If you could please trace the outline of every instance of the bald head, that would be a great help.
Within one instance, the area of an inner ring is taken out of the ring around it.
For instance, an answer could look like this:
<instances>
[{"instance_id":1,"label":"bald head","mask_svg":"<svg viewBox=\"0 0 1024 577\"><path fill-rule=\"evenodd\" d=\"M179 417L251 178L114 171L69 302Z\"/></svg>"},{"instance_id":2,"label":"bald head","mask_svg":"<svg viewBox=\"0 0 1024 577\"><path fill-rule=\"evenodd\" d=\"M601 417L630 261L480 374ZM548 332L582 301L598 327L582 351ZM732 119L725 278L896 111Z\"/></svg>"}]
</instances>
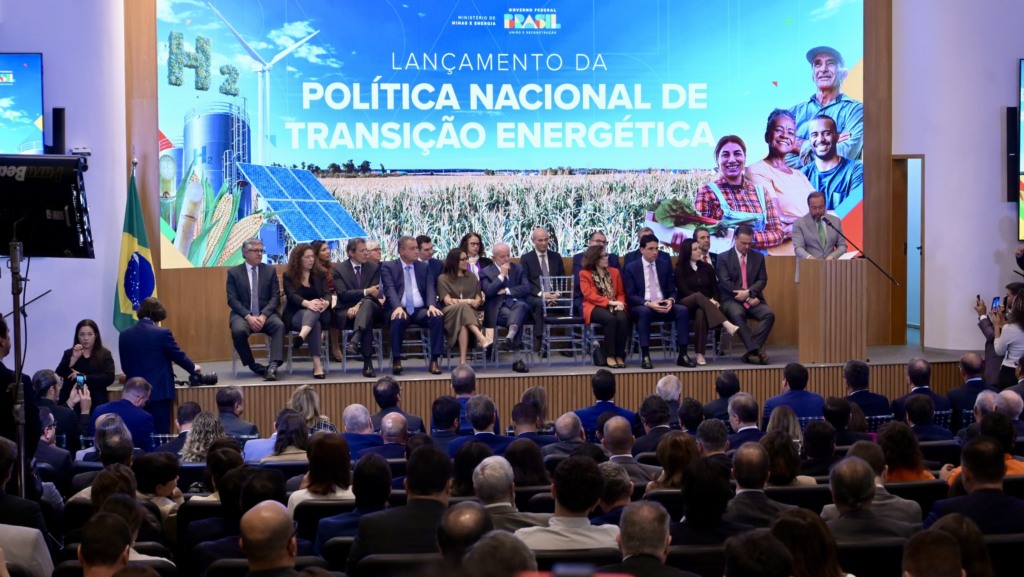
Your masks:
<instances>
[{"instance_id":1,"label":"bald head","mask_svg":"<svg viewBox=\"0 0 1024 577\"><path fill-rule=\"evenodd\" d=\"M582 435L583 431L582 424L578 416L573 412L569 412L562 415L556 420L555 427L555 431L557 436L560 441L570 442L583 439Z\"/></svg>"},{"instance_id":2,"label":"bald head","mask_svg":"<svg viewBox=\"0 0 1024 577\"><path fill-rule=\"evenodd\" d=\"M405 443L408 436L407 418L403 415L398 413L390 413L381 420L381 437L385 443Z\"/></svg>"},{"instance_id":3,"label":"bald head","mask_svg":"<svg viewBox=\"0 0 1024 577\"><path fill-rule=\"evenodd\" d=\"M733 459L733 474L738 486L744 489L763 489L769 477L770 465L769 456L765 448L759 443L745 443L736 450Z\"/></svg>"},{"instance_id":4,"label":"bald head","mask_svg":"<svg viewBox=\"0 0 1024 577\"><path fill-rule=\"evenodd\" d=\"M605 423L603 430L603 443L605 447L612 455L623 454L630 454L634 441L631 424L625 418L617 416L610 419Z\"/></svg>"},{"instance_id":5,"label":"bald head","mask_svg":"<svg viewBox=\"0 0 1024 577\"><path fill-rule=\"evenodd\" d=\"M485 508L479 502L471 501L466 501L455 504L448 508L442 518L438 531L438 543L442 552L445 557L458 563L465 552L485 534L493 529L493 523Z\"/></svg>"},{"instance_id":6,"label":"bald head","mask_svg":"<svg viewBox=\"0 0 1024 577\"><path fill-rule=\"evenodd\" d=\"M249 563L250 570L255 571L281 567L293 567L296 553L296 542L294 538L294 528L291 516L285 506L278 502L269 500L259 503L243 515L240 524L241 546Z\"/></svg>"},{"instance_id":7,"label":"bald head","mask_svg":"<svg viewBox=\"0 0 1024 577\"><path fill-rule=\"evenodd\" d=\"M960 363L961 372L966 379L976 378L981 376L983 369L983 359L978 353L972 352L968 352L961 356Z\"/></svg>"}]
</instances>

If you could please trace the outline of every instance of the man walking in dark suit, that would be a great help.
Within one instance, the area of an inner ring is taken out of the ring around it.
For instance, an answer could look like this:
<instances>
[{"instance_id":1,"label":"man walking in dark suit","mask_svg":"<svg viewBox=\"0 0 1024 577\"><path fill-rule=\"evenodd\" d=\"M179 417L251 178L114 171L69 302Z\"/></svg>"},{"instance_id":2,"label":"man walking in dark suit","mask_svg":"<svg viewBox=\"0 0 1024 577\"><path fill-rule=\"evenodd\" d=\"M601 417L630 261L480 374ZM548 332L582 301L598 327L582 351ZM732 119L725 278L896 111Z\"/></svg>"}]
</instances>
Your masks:
<instances>
[{"instance_id":1,"label":"man walking in dark suit","mask_svg":"<svg viewBox=\"0 0 1024 577\"><path fill-rule=\"evenodd\" d=\"M278 367L284 359L284 339L285 327L279 316L280 294L281 289L276 270L271 265L262 263L264 251L262 240L256 237L245 240L242 246L244 263L228 270L227 279L227 298L230 309L230 328L235 349L241 361L254 373L263 376L266 381L276 381ZM247 339L251 333L265 333L270 339L270 362L268 367L255 361Z\"/></svg>"},{"instance_id":2,"label":"man walking in dark suit","mask_svg":"<svg viewBox=\"0 0 1024 577\"><path fill-rule=\"evenodd\" d=\"M574 307L573 310L575 315L582 316L582 293L579 285L580 281L580 272L582 269L582 262L585 250L573 255L572 275L574 279L573 300ZM605 247L607 243L606 235L600 230L593 231L588 239L587 247L598 246ZM608 253L609 267L621 270L619 255Z\"/></svg>"},{"instance_id":3,"label":"man walking in dark suit","mask_svg":"<svg viewBox=\"0 0 1024 577\"><path fill-rule=\"evenodd\" d=\"M429 328L430 358L429 371L433 374L442 374L438 360L443 352L444 342L444 319L441 310L437 308L436 287L437 280L430 272L426 263L417 260L418 251L415 239L409 236L402 236L398 241L399 258L381 265L381 283L384 291L390 326L390 336L392 356L392 373L396 376L401 375L403 371L400 359L405 330L411 324Z\"/></svg>"},{"instance_id":4,"label":"man walking in dark suit","mask_svg":"<svg viewBox=\"0 0 1024 577\"><path fill-rule=\"evenodd\" d=\"M773 326L775 319L774 313L763 300L763 291L768 281L763 254L751 250L754 234L753 228L747 225L737 226L734 236L734 249L719 255L717 272L721 294L721 310L730 321L739 326L738 332L747 352L742 357L743 361L752 364L767 365L769 360L764 350L764 346ZM758 329L752 333L747 325L747 318L752 318L758 321Z\"/></svg>"},{"instance_id":5,"label":"man walking in dark suit","mask_svg":"<svg viewBox=\"0 0 1024 577\"><path fill-rule=\"evenodd\" d=\"M531 297L530 302L531 312L536 328L535 340L540 340L545 328L543 310L543 300L544 296L540 282L540 276L566 276L561 254L549 249L550 236L547 229L537 226L530 237L535 249L522 255L520 262L531 285Z\"/></svg>"},{"instance_id":6,"label":"man walking in dark suit","mask_svg":"<svg viewBox=\"0 0 1024 577\"><path fill-rule=\"evenodd\" d=\"M892 413L888 399L883 395L869 391L870 375L869 366L862 360L849 360L843 368L843 378L850 393L845 399L851 403L856 403L866 417L887 415Z\"/></svg>"},{"instance_id":7,"label":"man walking in dark suit","mask_svg":"<svg viewBox=\"0 0 1024 577\"><path fill-rule=\"evenodd\" d=\"M501 351L512 351L514 355L513 372L525 373L529 371L521 357L523 325L530 310L532 297L530 282L522 267L510 261L510 247L504 243L496 243L493 248L492 256L493 264L484 268L481 272L481 286L486 300L484 323L485 327L492 328L499 326L507 327L506 337L497 343Z\"/></svg>"},{"instance_id":8,"label":"man walking in dark suit","mask_svg":"<svg viewBox=\"0 0 1024 577\"><path fill-rule=\"evenodd\" d=\"M638 333L642 356L642 369L654 369L650 356L650 335L652 321L671 321L675 323L677 343L680 351L678 355L676 364L684 367L696 367L695 363L688 357L687 350L689 327L689 310L684 306L675 302L676 286L671 263L657 258L660 252L658 239L652 233L641 238L641 258L627 265L623 274L627 304Z\"/></svg>"},{"instance_id":9,"label":"man walking in dark suit","mask_svg":"<svg viewBox=\"0 0 1024 577\"><path fill-rule=\"evenodd\" d=\"M381 317L382 308L379 300L381 296L379 265L369 261L369 253L366 248L366 241L361 238L353 238L348 241L346 248L349 259L343 262L334 264L331 272L337 296L337 302L331 318L340 335L349 326L353 331L351 343L347 347L350 353L357 348L364 362L362 373L365 378L376 378L372 363L373 349L373 326Z\"/></svg>"}]
</instances>

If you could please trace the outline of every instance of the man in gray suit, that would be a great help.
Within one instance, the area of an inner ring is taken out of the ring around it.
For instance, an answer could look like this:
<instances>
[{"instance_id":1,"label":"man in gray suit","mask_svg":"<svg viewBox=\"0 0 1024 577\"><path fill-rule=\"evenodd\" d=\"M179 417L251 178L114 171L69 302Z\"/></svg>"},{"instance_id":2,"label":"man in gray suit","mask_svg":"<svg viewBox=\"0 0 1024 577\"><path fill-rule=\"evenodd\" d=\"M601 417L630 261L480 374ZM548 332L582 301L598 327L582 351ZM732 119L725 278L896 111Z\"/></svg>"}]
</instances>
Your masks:
<instances>
[{"instance_id":1,"label":"man in gray suit","mask_svg":"<svg viewBox=\"0 0 1024 577\"><path fill-rule=\"evenodd\" d=\"M877 516L871 506L875 495L875 475L870 465L858 457L847 457L834 466L830 474L830 485L832 496L840 517L826 522L836 542L864 541L887 537L898 537L907 538L920 529L920 523L911 524Z\"/></svg>"},{"instance_id":2,"label":"man in gray suit","mask_svg":"<svg viewBox=\"0 0 1024 577\"><path fill-rule=\"evenodd\" d=\"M788 509L796 509L796 506L780 503L767 497L764 491L770 472L769 456L765 448L759 443L745 443L734 453L732 474L737 484L736 495L729 502L726 513L722 518L726 521L748 525L757 528L769 527L779 514Z\"/></svg>"},{"instance_id":3,"label":"man in gray suit","mask_svg":"<svg viewBox=\"0 0 1024 577\"><path fill-rule=\"evenodd\" d=\"M751 249L753 244L754 230L750 225L741 225L736 228L734 235L734 249L719 254L717 272L721 297L721 310L730 321L739 326L738 332L746 350L741 360L747 363L765 365L770 361L763 348L775 321L775 314L764 301L763 292L768 280L765 265L765 257L759 252ZM752 318L758 321L757 332L752 332L746 322L747 318Z\"/></svg>"},{"instance_id":4,"label":"man in gray suit","mask_svg":"<svg viewBox=\"0 0 1024 577\"><path fill-rule=\"evenodd\" d=\"M234 345L242 363L266 380L273 381L277 379L277 369L284 358L284 325L279 316L280 286L275 268L271 265L262 263L264 251L263 244L259 238L254 237L244 241L242 247L245 262L228 270L227 279L227 299L230 310L230 328ZM265 333L270 339L270 362L268 367L255 361L247 339L251 333Z\"/></svg>"},{"instance_id":5,"label":"man in gray suit","mask_svg":"<svg viewBox=\"0 0 1024 577\"><path fill-rule=\"evenodd\" d=\"M875 491L871 511L879 518L914 524L921 523L923 516L921 507L919 503L893 495L886 490L882 483L882 479L886 468L883 451L878 444L870 441L859 441L850 446L847 456L858 457L868 463L875 475ZM828 522L839 518L839 512L834 504L828 504L821 510L821 516L824 521Z\"/></svg>"},{"instance_id":6,"label":"man in gray suit","mask_svg":"<svg viewBox=\"0 0 1024 577\"><path fill-rule=\"evenodd\" d=\"M609 461L621 465L626 471L631 481L637 486L644 485L657 478L661 472L661 468L656 466L641 464L632 456L632 449L635 439L632 433L632 425L624 417L618 416L610 419L604 424L602 444L609 454Z\"/></svg>"},{"instance_id":7,"label":"man in gray suit","mask_svg":"<svg viewBox=\"0 0 1024 577\"><path fill-rule=\"evenodd\" d=\"M809 213L796 220L793 224L792 238L796 257L801 258L832 260L836 259L847 252L847 245L845 240L839 233L842 229L842 222L837 216L826 214L825 197L823 193L816 191L809 194L807 198Z\"/></svg>"},{"instance_id":8,"label":"man in gray suit","mask_svg":"<svg viewBox=\"0 0 1024 577\"><path fill-rule=\"evenodd\" d=\"M349 354L358 352L364 362L362 373L365 378L376 378L372 365L373 345L373 325L382 318L380 278L379 264L370 261L366 241L361 238L353 238L348 241L346 248L349 260L333 264L331 272L338 300L332 313L332 325L341 335L347 328L352 330L352 338L347 347ZM340 354L340 337L338 348Z\"/></svg>"},{"instance_id":9,"label":"man in gray suit","mask_svg":"<svg viewBox=\"0 0 1024 577\"><path fill-rule=\"evenodd\" d=\"M491 456L483 460L473 471L473 486L476 497L480 499L491 518L495 529L512 532L524 527L547 526L551 514L526 513L518 511L515 505L514 474L512 467L503 456Z\"/></svg>"}]
</instances>

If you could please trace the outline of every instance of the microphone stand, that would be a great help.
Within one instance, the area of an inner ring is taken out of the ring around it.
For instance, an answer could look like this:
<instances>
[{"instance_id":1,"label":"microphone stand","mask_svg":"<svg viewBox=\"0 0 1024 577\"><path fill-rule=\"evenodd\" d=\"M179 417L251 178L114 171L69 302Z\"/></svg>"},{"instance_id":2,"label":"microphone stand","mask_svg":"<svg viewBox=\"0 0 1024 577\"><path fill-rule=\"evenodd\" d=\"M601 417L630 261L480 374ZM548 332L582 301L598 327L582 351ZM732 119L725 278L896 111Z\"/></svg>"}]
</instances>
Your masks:
<instances>
[{"instance_id":1,"label":"microphone stand","mask_svg":"<svg viewBox=\"0 0 1024 577\"><path fill-rule=\"evenodd\" d=\"M20 262L22 258L22 243L16 240L16 227L25 217L13 223L14 230L13 237L10 243L10 257L9 262L11 274L11 288L13 300L12 310L13 324L9 332L13 331L12 337L14 348L14 380L9 391L12 396L13 404L13 417L16 427L16 433L19 456L17 465L20 497L25 498L26 494L26 482L27 456L25 452L25 445L26 423L24 411L25 400L24 395L24 388L22 384L23 366L21 329L22 331L22 309L20 299L23 289L24 280L20 272Z\"/></svg>"},{"instance_id":2,"label":"microphone stand","mask_svg":"<svg viewBox=\"0 0 1024 577\"><path fill-rule=\"evenodd\" d=\"M897 280L892 276L869 256L865 252L865 251L851 240L838 228L833 225L828 219L823 217L822 220L824 224L833 230L847 242L851 245L867 260L872 264L881 272L896 286L900 286Z\"/></svg>"}]
</instances>

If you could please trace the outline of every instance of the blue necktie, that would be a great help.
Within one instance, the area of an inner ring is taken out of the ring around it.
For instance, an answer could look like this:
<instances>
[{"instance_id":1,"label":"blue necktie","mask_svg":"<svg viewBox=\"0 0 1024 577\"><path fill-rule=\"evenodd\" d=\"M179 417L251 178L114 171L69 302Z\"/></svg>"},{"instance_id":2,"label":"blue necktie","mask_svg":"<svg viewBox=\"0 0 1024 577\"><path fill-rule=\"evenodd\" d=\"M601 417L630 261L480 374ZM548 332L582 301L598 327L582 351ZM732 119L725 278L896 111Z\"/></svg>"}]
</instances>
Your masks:
<instances>
[{"instance_id":1,"label":"blue necktie","mask_svg":"<svg viewBox=\"0 0 1024 577\"><path fill-rule=\"evenodd\" d=\"M413 312L414 308L413 291L413 285L414 281L412 273L412 265L405 265L405 295L404 304L407 311L409 313Z\"/></svg>"}]
</instances>

